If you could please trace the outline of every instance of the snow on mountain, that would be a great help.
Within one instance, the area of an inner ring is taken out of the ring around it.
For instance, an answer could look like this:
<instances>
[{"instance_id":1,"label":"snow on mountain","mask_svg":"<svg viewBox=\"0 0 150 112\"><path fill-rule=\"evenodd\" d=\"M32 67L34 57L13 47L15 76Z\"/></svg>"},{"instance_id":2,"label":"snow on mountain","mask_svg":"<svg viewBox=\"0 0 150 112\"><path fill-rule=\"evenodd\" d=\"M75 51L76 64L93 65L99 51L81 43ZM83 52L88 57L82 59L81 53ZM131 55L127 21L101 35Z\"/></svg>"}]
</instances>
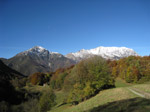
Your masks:
<instances>
[{"instance_id":1,"label":"snow on mountain","mask_svg":"<svg viewBox=\"0 0 150 112\"><path fill-rule=\"evenodd\" d=\"M109 59L119 59L125 57L132 56L130 55L136 56L138 55L134 50L129 48L123 47L105 47L102 46L92 49L87 50L83 49L79 51L74 53L70 53L65 56L65 57L73 60L77 62L83 59L86 59L96 55L101 56L104 58ZM34 57L35 55L41 57L45 58L49 58L50 56L55 57L57 54L57 57L63 57L63 55L59 53L55 52L51 52L44 48L40 46L36 46L26 51L22 52L18 54L17 55L17 56L24 55L29 55Z\"/></svg>"},{"instance_id":2,"label":"snow on mountain","mask_svg":"<svg viewBox=\"0 0 150 112\"><path fill-rule=\"evenodd\" d=\"M44 48L40 46L36 46L32 48L30 48L30 49L25 51L18 54L17 55L17 56L24 55L35 55L42 56L46 56L50 54L60 54L56 52L51 52Z\"/></svg>"},{"instance_id":3,"label":"snow on mountain","mask_svg":"<svg viewBox=\"0 0 150 112\"><path fill-rule=\"evenodd\" d=\"M88 50L83 49L75 53L70 53L66 55L66 57L72 59L76 61L80 61L80 60L88 58L96 55L98 56L102 56L103 58L110 59L119 59L125 57L132 56L130 55L134 56L138 56L138 54L132 49L124 47L105 47L101 46L96 48Z\"/></svg>"}]
</instances>

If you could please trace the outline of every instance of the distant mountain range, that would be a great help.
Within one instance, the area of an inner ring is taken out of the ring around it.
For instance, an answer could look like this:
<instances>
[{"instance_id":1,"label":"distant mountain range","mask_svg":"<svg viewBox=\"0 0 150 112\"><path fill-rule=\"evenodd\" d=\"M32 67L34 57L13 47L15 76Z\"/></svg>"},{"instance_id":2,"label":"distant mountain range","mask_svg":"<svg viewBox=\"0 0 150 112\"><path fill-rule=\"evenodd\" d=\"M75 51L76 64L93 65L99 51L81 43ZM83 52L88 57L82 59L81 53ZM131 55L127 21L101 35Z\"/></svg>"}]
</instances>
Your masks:
<instances>
[{"instance_id":1,"label":"distant mountain range","mask_svg":"<svg viewBox=\"0 0 150 112\"><path fill-rule=\"evenodd\" d=\"M83 49L75 53L70 53L66 55L65 56L59 53L55 52L51 52L42 47L38 46L36 46L26 51L20 53L13 57L9 59L7 59L1 58L1 59L5 64L14 69L27 76L36 72L47 72L54 71L59 68L62 68L70 66L79 62L80 60L85 59L92 57L96 55L100 56L106 59L110 59L114 60L115 59L119 59L125 57L131 56L131 55L135 56L139 55L133 50L125 47L98 47L94 49L87 50Z\"/></svg>"},{"instance_id":2,"label":"distant mountain range","mask_svg":"<svg viewBox=\"0 0 150 112\"><path fill-rule=\"evenodd\" d=\"M79 51L74 53L70 53L66 55L66 57L73 60L77 62L83 59L86 59L92 57L96 55L96 56L100 56L106 59L116 60L122 58L130 56L138 56L138 54L132 49L124 47L98 47L93 49L87 50L83 49Z\"/></svg>"}]
</instances>

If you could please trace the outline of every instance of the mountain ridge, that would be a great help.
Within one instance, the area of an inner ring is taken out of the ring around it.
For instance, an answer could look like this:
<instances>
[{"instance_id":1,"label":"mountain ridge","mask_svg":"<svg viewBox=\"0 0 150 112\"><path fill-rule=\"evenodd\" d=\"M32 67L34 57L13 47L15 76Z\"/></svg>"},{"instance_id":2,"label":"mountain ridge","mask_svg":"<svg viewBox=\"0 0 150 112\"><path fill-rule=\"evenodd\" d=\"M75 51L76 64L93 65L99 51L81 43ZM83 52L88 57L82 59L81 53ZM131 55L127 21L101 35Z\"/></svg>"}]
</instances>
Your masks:
<instances>
[{"instance_id":1,"label":"mountain ridge","mask_svg":"<svg viewBox=\"0 0 150 112\"><path fill-rule=\"evenodd\" d=\"M84 59L86 59L95 56L101 56L102 58L116 60L114 59L119 59L125 57L132 56L130 55L137 56L139 55L132 49L131 49L124 47L105 47L101 46L96 48L87 50L83 49L82 49L79 51L74 53L70 53L66 55L63 55L57 52L52 52L40 46L34 46L34 47L27 50L19 53L14 56L14 57L7 59L1 58L2 61L8 66L27 76L36 72L52 72L59 68L63 68L68 67L75 64Z\"/></svg>"},{"instance_id":2,"label":"mountain ridge","mask_svg":"<svg viewBox=\"0 0 150 112\"><path fill-rule=\"evenodd\" d=\"M101 46L99 47L87 50L83 49L80 50L74 53L70 53L64 56L66 56L66 57L74 60L78 62L79 61L83 59L86 59L96 55L99 56L100 56L106 59L113 59L111 60L115 59L119 59L124 57L133 56L138 56L138 54L132 49L125 47L105 47Z\"/></svg>"}]
</instances>

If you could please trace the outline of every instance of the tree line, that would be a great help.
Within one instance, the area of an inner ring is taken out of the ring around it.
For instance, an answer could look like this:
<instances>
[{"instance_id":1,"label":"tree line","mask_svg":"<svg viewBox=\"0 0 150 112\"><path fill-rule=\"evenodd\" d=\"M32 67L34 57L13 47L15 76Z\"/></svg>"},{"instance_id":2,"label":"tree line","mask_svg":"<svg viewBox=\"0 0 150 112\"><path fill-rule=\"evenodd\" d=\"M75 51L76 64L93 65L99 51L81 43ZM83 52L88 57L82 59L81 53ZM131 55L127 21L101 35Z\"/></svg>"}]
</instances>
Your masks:
<instances>
[{"instance_id":1,"label":"tree line","mask_svg":"<svg viewBox=\"0 0 150 112\"><path fill-rule=\"evenodd\" d=\"M119 59L121 60L113 61L108 61L109 66L111 70L111 72L114 78L115 77L119 77L125 80L126 82L131 83L141 83L147 81L149 81L150 79L150 56L146 56L142 57L138 56L130 56L130 57Z\"/></svg>"}]
</instances>

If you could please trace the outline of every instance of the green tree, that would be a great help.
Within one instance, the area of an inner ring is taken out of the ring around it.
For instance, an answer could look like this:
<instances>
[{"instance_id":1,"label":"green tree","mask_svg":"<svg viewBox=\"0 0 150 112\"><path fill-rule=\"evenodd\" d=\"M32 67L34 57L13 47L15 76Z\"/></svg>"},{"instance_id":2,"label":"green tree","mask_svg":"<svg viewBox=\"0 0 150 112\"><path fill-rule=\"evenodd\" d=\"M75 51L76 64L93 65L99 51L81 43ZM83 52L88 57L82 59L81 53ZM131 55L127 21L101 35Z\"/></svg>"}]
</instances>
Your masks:
<instances>
[{"instance_id":1,"label":"green tree","mask_svg":"<svg viewBox=\"0 0 150 112\"><path fill-rule=\"evenodd\" d=\"M76 65L76 70L75 68L76 74L75 83L73 87L73 89L70 94L69 101L81 101L89 98L94 95L101 90L104 89L112 87L114 87L114 79L112 78L110 70L107 64L106 60L100 57L96 56L96 57L91 58L80 62L80 63Z\"/></svg>"},{"instance_id":2,"label":"green tree","mask_svg":"<svg viewBox=\"0 0 150 112\"><path fill-rule=\"evenodd\" d=\"M85 100L89 98L95 94L96 89L93 88L91 83L89 82L87 82L85 87L83 91L84 91L84 98Z\"/></svg>"}]
</instances>

